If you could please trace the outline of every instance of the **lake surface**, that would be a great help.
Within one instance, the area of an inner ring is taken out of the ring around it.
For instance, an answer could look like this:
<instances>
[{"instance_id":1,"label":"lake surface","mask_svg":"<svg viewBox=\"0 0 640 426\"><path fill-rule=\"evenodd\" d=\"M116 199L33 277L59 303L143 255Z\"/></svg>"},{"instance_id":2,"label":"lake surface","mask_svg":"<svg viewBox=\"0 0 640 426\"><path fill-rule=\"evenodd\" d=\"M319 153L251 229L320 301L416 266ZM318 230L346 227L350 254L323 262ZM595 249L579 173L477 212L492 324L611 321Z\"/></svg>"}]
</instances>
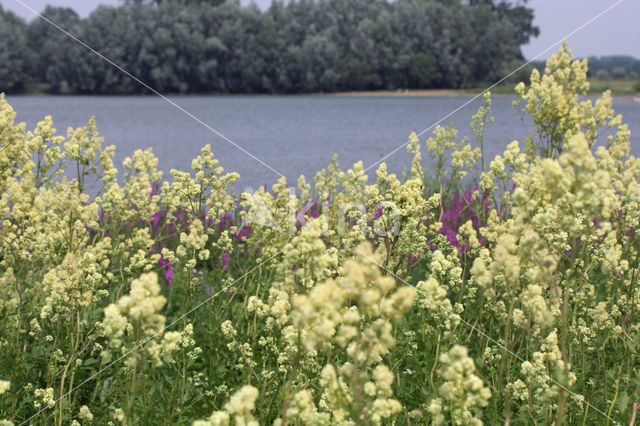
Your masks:
<instances>
[{"instance_id":1,"label":"lake surface","mask_svg":"<svg viewBox=\"0 0 640 426\"><path fill-rule=\"evenodd\" d=\"M472 98L394 97L249 96L205 96L199 97L171 97L174 102L223 135L287 177L290 186L297 186L297 178L303 173L310 182L316 172L329 164L334 153L338 154L339 163L344 170L361 159L366 168L406 142L411 131L419 133L466 103ZM18 114L18 121L25 121L29 130L46 115L52 115L58 134L66 135L67 126L84 126L91 116L95 116L106 145L116 144L116 165L137 149L152 148L167 179L170 169L190 170L191 161L205 144L211 144L215 155L226 170L238 172L242 177L233 190L238 192L265 184L270 186L277 180L278 175L161 98L156 97L30 96L6 96ZM513 97L494 97L493 102L493 115L497 121L488 127L485 139L485 158L492 158L503 151L507 144L514 140L522 141L533 131L529 124L523 124L517 112L511 106ZM624 117L632 132L632 153L640 157L640 104L614 102L614 109ZM471 135L469 123L483 101L479 98L444 120L442 124L455 123L461 137ZM392 172L399 173L410 166L411 157L403 147L386 160ZM430 159L423 154L424 169L429 169ZM432 130L420 137L424 149L424 143ZM375 166L368 174L375 176Z\"/></svg>"}]
</instances>

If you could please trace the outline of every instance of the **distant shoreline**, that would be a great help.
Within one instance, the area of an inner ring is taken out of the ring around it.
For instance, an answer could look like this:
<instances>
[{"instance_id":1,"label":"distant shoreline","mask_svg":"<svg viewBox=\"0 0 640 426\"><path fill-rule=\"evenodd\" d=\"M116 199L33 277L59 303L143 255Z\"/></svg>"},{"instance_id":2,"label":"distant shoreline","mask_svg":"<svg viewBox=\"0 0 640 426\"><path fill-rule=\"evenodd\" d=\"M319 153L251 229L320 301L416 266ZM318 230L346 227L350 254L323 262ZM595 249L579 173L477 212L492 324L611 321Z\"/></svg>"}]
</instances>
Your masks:
<instances>
[{"instance_id":1,"label":"distant shoreline","mask_svg":"<svg viewBox=\"0 0 640 426\"><path fill-rule=\"evenodd\" d=\"M163 93L163 95L173 97L293 97L303 97L364 98L383 98L387 97L402 98L437 98L474 97L482 94L485 89L431 89L397 90L348 91L323 93L284 93L280 94L268 93L193 93L186 94L172 93ZM12 97L48 96L59 97L151 97L158 96L152 93L141 94L52 94L44 91L31 91L20 93L7 93L6 95ZM629 94L628 91L620 92L614 89L612 93L614 104L640 104L636 100L638 95ZM511 90L507 90L502 86L491 89L492 97L516 97L516 93ZM591 89L586 97L599 97L604 90Z\"/></svg>"},{"instance_id":2,"label":"distant shoreline","mask_svg":"<svg viewBox=\"0 0 640 426\"><path fill-rule=\"evenodd\" d=\"M436 89L434 90L418 90L396 91L363 91L341 92L322 94L317 96L332 97L421 97L469 97L478 96L484 92L480 90L476 91L460 89L461 90L451 89ZM627 95L617 95L613 92L613 104L640 104L634 100L638 97L637 96ZM516 97L515 93L511 94L505 93L492 93L492 97ZM599 97L602 93L589 93L586 97Z\"/></svg>"},{"instance_id":3,"label":"distant shoreline","mask_svg":"<svg viewBox=\"0 0 640 426\"><path fill-rule=\"evenodd\" d=\"M472 91L461 89L418 89L414 90L397 90L359 91L326 93L321 96L336 97L450 97L473 96L483 92L479 91Z\"/></svg>"}]
</instances>

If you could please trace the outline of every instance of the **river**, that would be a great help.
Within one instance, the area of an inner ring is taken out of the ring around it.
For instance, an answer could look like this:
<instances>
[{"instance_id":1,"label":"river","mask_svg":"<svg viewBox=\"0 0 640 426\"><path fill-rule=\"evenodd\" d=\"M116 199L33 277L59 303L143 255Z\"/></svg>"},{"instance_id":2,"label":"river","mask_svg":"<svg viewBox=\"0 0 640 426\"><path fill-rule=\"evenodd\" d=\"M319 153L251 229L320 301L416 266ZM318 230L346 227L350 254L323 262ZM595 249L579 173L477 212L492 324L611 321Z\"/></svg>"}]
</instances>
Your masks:
<instances>
[{"instance_id":1,"label":"river","mask_svg":"<svg viewBox=\"0 0 640 426\"><path fill-rule=\"evenodd\" d=\"M278 174L239 149L235 144L288 178L291 186L295 186L298 176L303 173L310 181L316 172L329 164L334 153L338 153L340 165L345 169L361 159L366 167L405 143L411 131L420 132L450 114L442 123L453 122L460 132L460 137L471 136L469 124L483 99L477 99L463 107L472 98L464 97L356 97L304 96L196 96L172 97L171 100L198 119L201 123L159 97L29 96L6 96L18 114L18 121L25 121L29 130L47 114L51 114L59 134L66 135L67 126L84 126L91 116L96 116L99 130L106 144L115 144L117 165L136 150L151 147L159 160L159 167L166 172L173 168L187 170L202 146L211 143L215 155L226 170L238 172L242 177L234 189L238 192L264 184L271 185L277 180ZM490 158L499 153L513 140L523 141L533 131L529 122L523 121L512 107L513 97L493 97L494 122L488 126L485 142L486 157ZM632 132L632 153L640 156L640 105L628 102L615 102L614 109L623 115ZM391 171L398 173L410 166L410 156L403 147L386 160ZM227 137L233 144L212 132L203 123ZM429 157L423 154L425 168L429 169ZM431 131L420 138L423 143Z\"/></svg>"}]
</instances>

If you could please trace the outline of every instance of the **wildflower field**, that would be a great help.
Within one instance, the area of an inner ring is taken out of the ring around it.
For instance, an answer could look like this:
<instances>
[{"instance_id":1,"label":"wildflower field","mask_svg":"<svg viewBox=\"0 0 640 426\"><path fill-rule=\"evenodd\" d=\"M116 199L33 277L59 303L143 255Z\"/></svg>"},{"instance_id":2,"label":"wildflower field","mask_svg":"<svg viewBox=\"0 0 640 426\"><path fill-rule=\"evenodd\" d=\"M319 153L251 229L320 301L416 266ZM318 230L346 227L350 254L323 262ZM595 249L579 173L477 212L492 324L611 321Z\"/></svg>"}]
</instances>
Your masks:
<instances>
[{"instance_id":1,"label":"wildflower field","mask_svg":"<svg viewBox=\"0 0 640 426\"><path fill-rule=\"evenodd\" d=\"M385 162L378 165L375 181L370 182L362 162L343 172L335 160L309 183L301 176L294 192L283 178L271 187L237 196L230 189L239 176L222 170L208 145L191 164L191 172L174 171L165 179L151 150L139 151L123 162L123 182L112 160L116 147L104 146L94 121L59 137L49 116L28 132L4 97L0 97L0 408L0 425L177 424L209 425L552 424L634 424L640 395L639 327L640 211L640 160L630 156L630 131L613 109L610 92L595 101L578 98L588 90L586 61L575 61L566 45L548 61L544 76L533 70L530 85L518 84L514 105L534 130L524 141L508 143L502 156L483 158L484 130L492 122L490 94L472 120L473 140L460 139L452 126L438 127L425 142L413 134L408 147L414 158L403 177L388 173ZM88 187L98 181L100 188L94 197Z\"/></svg>"}]
</instances>

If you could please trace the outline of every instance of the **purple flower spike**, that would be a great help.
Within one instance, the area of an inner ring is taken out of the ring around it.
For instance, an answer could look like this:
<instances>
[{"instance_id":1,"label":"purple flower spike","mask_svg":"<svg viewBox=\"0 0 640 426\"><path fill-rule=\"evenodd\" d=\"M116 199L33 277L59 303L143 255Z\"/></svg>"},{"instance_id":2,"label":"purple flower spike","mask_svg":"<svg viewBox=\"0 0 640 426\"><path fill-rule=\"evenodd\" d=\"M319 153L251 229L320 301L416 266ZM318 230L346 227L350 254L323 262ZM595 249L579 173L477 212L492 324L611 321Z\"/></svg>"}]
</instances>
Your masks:
<instances>
[{"instance_id":1,"label":"purple flower spike","mask_svg":"<svg viewBox=\"0 0 640 426\"><path fill-rule=\"evenodd\" d=\"M381 217L384 211L383 207L379 205L376 208L373 219L376 220Z\"/></svg>"},{"instance_id":2,"label":"purple flower spike","mask_svg":"<svg viewBox=\"0 0 640 426\"><path fill-rule=\"evenodd\" d=\"M164 219L166 216L166 210L162 210L162 211L156 213L153 217L151 223L152 228L154 228L157 226L161 219Z\"/></svg>"},{"instance_id":3,"label":"purple flower spike","mask_svg":"<svg viewBox=\"0 0 640 426\"><path fill-rule=\"evenodd\" d=\"M313 201L308 213L309 217L314 218L318 218L319 216L319 205L317 201Z\"/></svg>"},{"instance_id":4,"label":"purple flower spike","mask_svg":"<svg viewBox=\"0 0 640 426\"><path fill-rule=\"evenodd\" d=\"M218 229L223 230L221 229L226 229L233 225L233 219L227 212L220 220L218 224Z\"/></svg>"},{"instance_id":5,"label":"purple flower spike","mask_svg":"<svg viewBox=\"0 0 640 426\"><path fill-rule=\"evenodd\" d=\"M170 286L171 286L174 273L173 265L170 263L169 262L165 278Z\"/></svg>"},{"instance_id":6,"label":"purple flower spike","mask_svg":"<svg viewBox=\"0 0 640 426\"><path fill-rule=\"evenodd\" d=\"M225 252L223 256L223 270L228 272L229 270L229 253L227 252Z\"/></svg>"},{"instance_id":7,"label":"purple flower spike","mask_svg":"<svg viewBox=\"0 0 640 426\"><path fill-rule=\"evenodd\" d=\"M161 257L159 261L159 269L161 270L166 268L167 270L165 275L165 279L168 285L171 285L172 283L173 278L174 274L174 270L173 266L169 260L164 258L165 257Z\"/></svg>"}]
</instances>

